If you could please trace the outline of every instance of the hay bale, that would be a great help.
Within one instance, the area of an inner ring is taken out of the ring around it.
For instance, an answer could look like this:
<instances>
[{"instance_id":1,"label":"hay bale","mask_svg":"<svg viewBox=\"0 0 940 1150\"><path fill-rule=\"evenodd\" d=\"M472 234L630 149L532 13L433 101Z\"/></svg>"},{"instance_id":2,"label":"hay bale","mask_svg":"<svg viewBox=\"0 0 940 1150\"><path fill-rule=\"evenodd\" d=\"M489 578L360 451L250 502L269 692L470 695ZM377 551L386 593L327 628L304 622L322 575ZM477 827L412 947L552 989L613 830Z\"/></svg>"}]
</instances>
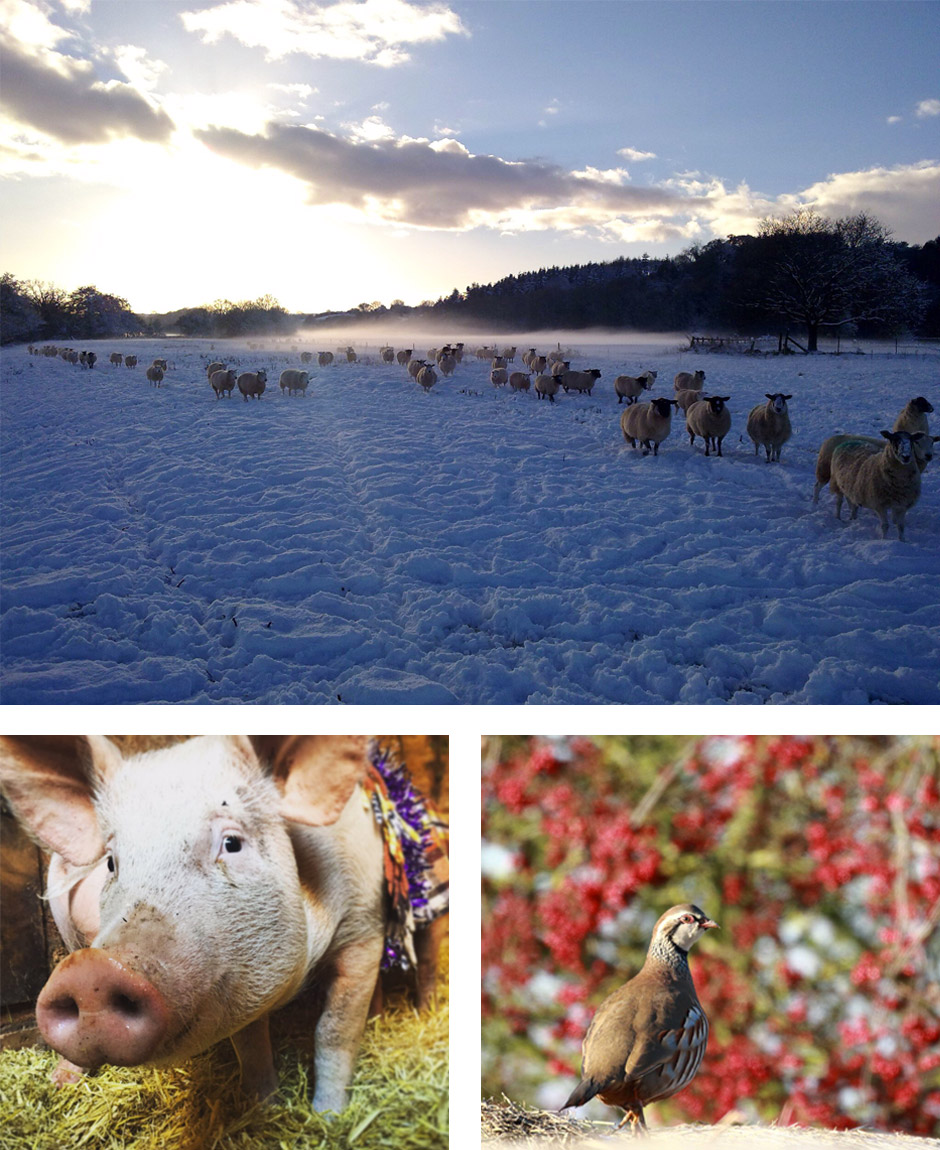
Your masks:
<instances>
[{"instance_id":1,"label":"hay bale","mask_svg":"<svg viewBox=\"0 0 940 1150\"><path fill-rule=\"evenodd\" d=\"M790 1126L733 1124L727 1120L716 1125L680 1125L650 1130L647 1136L637 1140L625 1129L612 1141L611 1134L615 1124L574 1120L558 1114L522 1106L504 1097L501 1103L486 1099L481 1106L483 1142L492 1150L504 1147L508 1150L550 1148L564 1145L570 1150L611 1150L612 1145L648 1147L652 1150L685 1150L716 1147L720 1150L922 1150L926 1141L910 1135L860 1130L835 1130Z\"/></svg>"}]
</instances>

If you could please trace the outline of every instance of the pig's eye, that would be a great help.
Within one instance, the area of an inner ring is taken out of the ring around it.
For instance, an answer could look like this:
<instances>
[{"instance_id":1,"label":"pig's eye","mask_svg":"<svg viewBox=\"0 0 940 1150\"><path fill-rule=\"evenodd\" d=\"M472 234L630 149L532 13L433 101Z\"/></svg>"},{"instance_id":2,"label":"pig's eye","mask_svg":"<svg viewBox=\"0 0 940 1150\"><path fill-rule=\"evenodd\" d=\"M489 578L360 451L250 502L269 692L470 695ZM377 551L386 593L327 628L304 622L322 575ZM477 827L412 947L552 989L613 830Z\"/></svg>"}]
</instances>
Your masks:
<instances>
[{"instance_id":1,"label":"pig's eye","mask_svg":"<svg viewBox=\"0 0 940 1150\"><path fill-rule=\"evenodd\" d=\"M237 853L241 851L242 847L242 841L240 837L233 834L224 836L222 844L226 853Z\"/></svg>"},{"instance_id":2,"label":"pig's eye","mask_svg":"<svg viewBox=\"0 0 940 1150\"><path fill-rule=\"evenodd\" d=\"M114 859L112 855L108 855L107 862L107 867L109 872L113 874L116 870Z\"/></svg>"}]
</instances>

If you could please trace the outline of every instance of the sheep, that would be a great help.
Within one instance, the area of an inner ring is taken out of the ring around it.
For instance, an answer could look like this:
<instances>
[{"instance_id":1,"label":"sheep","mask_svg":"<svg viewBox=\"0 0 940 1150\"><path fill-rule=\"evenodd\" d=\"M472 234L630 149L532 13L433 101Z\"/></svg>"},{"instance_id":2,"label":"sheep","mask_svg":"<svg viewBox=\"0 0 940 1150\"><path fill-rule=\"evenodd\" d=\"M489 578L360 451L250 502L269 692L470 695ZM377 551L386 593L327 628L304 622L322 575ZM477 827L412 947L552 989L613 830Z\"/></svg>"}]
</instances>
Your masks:
<instances>
[{"instance_id":1,"label":"sheep","mask_svg":"<svg viewBox=\"0 0 940 1150\"><path fill-rule=\"evenodd\" d=\"M818 504L820 491L830 482L832 456L836 448L844 443L851 442L867 446L870 452L877 453L884 448L884 442L882 438L846 433L837 433L827 438L820 447L815 467L815 484L813 496L813 502ZM935 444L940 441L940 437L924 435L922 439L913 442L915 460L919 471L923 473L933 458Z\"/></svg>"},{"instance_id":2,"label":"sheep","mask_svg":"<svg viewBox=\"0 0 940 1150\"><path fill-rule=\"evenodd\" d=\"M246 403L250 395L259 400L265 390L267 377L265 368L254 372L242 372L237 379L237 386Z\"/></svg>"},{"instance_id":3,"label":"sheep","mask_svg":"<svg viewBox=\"0 0 940 1150\"><path fill-rule=\"evenodd\" d=\"M305 351L300 354L300 362L305 365L312 363L313 355L311 352Z\"/></svg>"},{"instance_id":4,"label":"sheep","mask_svg":"<svg viewBox=\"0 0 940 1150\"><path fill-rule=\"evenodd\" d=\"M413 349L401 349L396 356L397 361L400 366L407 367L412 356Z\"/></svg>"},{"instance_id":5,"label":"sheep","mask_svg":"<svg viewBox=\"0 0 940 1150\"><path fill-rule=\"evenodd\" d=\"M438 365L443 375L448 376L452 375L456 367L457 361L454 354L441 354L438 360Z\"/></svg>"},{"instance_id":6,"label":"sheep","mask_svg":"<svg viewBox=\"0 0 940 1150\"><path fill-rule=\"evenodd\" d=\"M534 355L530 362L526 365L536 374L543 373L546 371L547 365L547 358L543 355Z\"/></svg>"},{"instance_id":7,"label":"sheep","mask_svg":"<svg viewBox=\"0 0 940 1150\"><path fill-rule=\"evenodd\" d=\"M380 355L383 363L390 364L394 362L395 355L393 347L385 346L380 349Z\"/></svg>"},{"instance_id":8,"label":"sheep","mask_svg":"<svg viewBox=\"0 0 940 1150\"><path fill-rule=\"evenodd\" d=\"M506 346L501 351L501 356L507 363L513 363L515 359L517 351L517 346Z\"/></svg>"},{"instance_id":9,"label":"sheep","mask_svg":"<svg viewBox=\"0 0 940 1150\"><path fill-rule=\"evenodd\" d=\"M281 372L279 379L279 385L283 395L285 389L290 396L294 391L298 391L305 397L307 388L309 381L309 374L306 370L300 369L286 369Z\"/></svg>"},{"instance_id":10,"label":"sheep","mask_svg":"<svg viewBox=\"0 0 940 1150\"><path fill-rule=\"evenodd\" d=\"M556 360L552 362L549 356L549 373L555 376L560 375L570 370L570 361Z\"/></svg>"},{"instance_id":11,"label":"sheep","mask_svg":"<svg viewBox=\"0 0 940 1150\"><path fill-rule=\"evenodd\" d=\"M525 367L532 369L532 361L536 355L536 350L534 347L529 349L521 355L522 361Z\"/></svg>"},{"instance_id":12,"label":"sheep","mask_svg":"<svg viewBox=\"0 0 940 1150\"><path fill-rule=\"evenodd\" d=\"M663 398L656 398L647 403L629 405L621 415L620 424L624 437L635 450L638 439L642 444L644 457L652 450L654 456L658 455L658 445L667 438L671 429L672 408L676 405L676 401Z\"/></svg>"},{"instance_id":13,"label":"sheep","mask_svg":"<svg viewBox=\"0 0 940 1150\"><path fill-rule=\"evenodd\" d=\"M746 423L746 431L755 446L755 455L759 454L759 450L762 445L765 449L767 462L775 461L779 462L781 446L791 437L792 431L787 404L792 395L781 393L765 393L768 403L756 405L749 413Z\"/></svg>"},{"instance_id":14,"label":"sheep","mask_svg":"<svg viewBox=\"0 0 940 1150\"><path fill-rule=\"evenodd\" d=\"M509 374L509 385L511 389L518 391L523 390L528 391L531 383L531 373L516 371Z\"/></svg>"},{"instance_id":15,"label":"sheep","mask_svg":"<svg viewBox=\"0 0 940 1150\"><path fill-rule=\"evenodd\" d=\"M236 372L232 369L227 369L221 368L212 373L209 381L215 393L217 399L220 398L222 393L227 393L230 398L236 385Z\"/></svg>"},{"instance_id":16,"label":"sheep","mask_svg":"<svg viewBox=\"0 0 940 1150\"><path fill-rule=\"evenodd\" d=\"M490 368L494 370L503 369L507 367L507 361L502 355L497 355L491 358Z\"/></svg>"},{"instance_id":17,"label":"sheep","mask_svg":"<svg viewBox=\"0 0 940 1150\"><path fill-rule=\"evenodd\" d=\"M713 447L716 451L718 456L722 455L721 444L731 427L731 414L725 406L730 397L712 396L692 404L686 412L686 427L690 437L690 445L694 444L694 440L697 435L704 439L707 457Z\"/></svg>"},{"instance_id":18,"label":"sheep","mask_svg":"<svg viewBox=\"0 0 940 1150\"><path fill-rule=\"evenodd\" d=\"M408 362L407 369L409 374L413 379L417 379L418 374L425 366L430 366L425 359L413 358Z\"/></svg>"},{"instance_id":19,"label":"sheep","mask_svg":"<svg viewBox=\"0 0 940 1150\"><path fill-rule=\"evenodd\" d=\"M334 357L332 352L327 351L318 353L317 362L320 367L325 367L330 365L334 362Z\"/></svg>"},{"instance_id":20,"label":"sheep","mask_svg":"<svg viewBox=\"0 0 940 1150\"><path fill-rule=\"evenodd\" d=\"M696 370L694 374L684 371L677 373L674 379L674 390L677 391L690 389L701 390L703 386L705 378L705 372L702 370Z\"/></svg>"},{"instance_id":21,"label":"sheep","mask_svg":"<svg viewBox=\"0 0 940 1150\"><path fill-rule=\"evenodd\" d=\"M214 361L207 366L207 377L210 381L213 374L218 371L224 371L226 368L226 364L219 361Z\"/></svg>"},{"instance_id":22,"label":"sheep","mask_svg":"<svg viewBox=\"0 0 940 1150\"><path fill-rule=\"evenodd\" d=\"M536 375L534 387L537 397L540 401L546 395L553 404L555 401L555 397L561 385L559 377L541 373Z\"/></svg>"},{"instance_id":23,"label":"sheep","mask_svg":"<svg viewBox=\"0 0 940 1150\"><path fill-rule=\"evenodd\" d=\"M426 364L416 373L416 379L427 394L434 385L438 379L437 373L430 364Z\"/></svg>"},{"instance_id":24,"label":"sheep","mask_svg":"<svg viewBox=\"0 0 940 1150\"><path fill-rule=\"evenodd\" d=\"M692 404L709 397L706 393L692 389L685 389L675 393L674 397L679 408L686 414Z\"/></svg>"},{"instance_id":25,"label":"sheep","mask_svg":"<svg viewBox=\"0 0 940 1150\"><path fill-rule=\"evenodd\" d=\"M138 365L138 356L133 354L127 354L124 359L124 365L126 368L133 369ZM93 353L89 353L89 358L90 358Z\"/></svg>"},{"instance_id":26,"label":"sheep","mask_svg":"<svg viewBox=\"0 0 940 1150\"><path fill-rule=\"evenodd\" d=\"M594 385L601 375L601 371L597 369L588 369L584 371L564 371L557 377L566 393L570 390L576 390L581 393L587 392L590 396Z\"/></svg>"},{"instance_id":27,"label":"sheep","mask_svg":"<svg viewBox=\"0 0 940 1150\"><path fill-rule=\"evenodd\" d=\"M347 363L358 363L358 356L354 349L350 346L348 346L344 349L339 349L341 353L345 354Z\"/></svg>"},{"instance_id":28,"label":"sheep","mask_svg":"<svg viewBox=\"0 0 940 1150\"><path fill-rule=\"evenodd\" d=\"M83 365L88 369L93 369L97 360L97 356L95 352L92 351L88 351L84 353ZM136 358L128 356L127 359Z\"/></svg>"},{"instance_id":29,"label":"sheep","mask_svg":"<svg viewBox=\"0 0 940 1150\"><path fill-rule=\"evenodd\" d=\"M112 352L109 357L109 361L113 367L119 366L123 364L123 354L118 352Z\"/></svg>"},{"instance_id":30,"label":"sheep","mask_svg":"<svg viewBox=\"0 0 940 1150\"><path fill-rule=\"evenodd\" d=\"M490 381L494 387L505 386L508 382L508 378L509 374L507 368L503 367L498 367L491 370L490 375Z\"/></svg>"},{"instance_id":31,"label":"sheep","mask_svg":"<svg viewBox=\"0 0 940 1150\"><path fill-rule=\"evenodd\" d=\"M628 406L633 404L644 390L650 390L656 380L657 372L646 369L640 376L618 375L614 381L614 390L618 398L618 405L626 398Z\"/></svg>"},{"instance_id":32,"label":"sheep","mask_svg":"<svg viewBox=\"0 0 940 1150\"><path fill-rule=\"evenodd\" d=\"M927 413L933 412L934 408L924 397L919 396L910 400L900 412L892 428L894 432L905 431L911 434L918 432L929 435L929 429Z\"/></svg>"},{"instance_id":33,"label":"sheep","mask_svg":"<svg viewBox=\"0 0 940 1150\"><path fill-rule=\"evenodd\" d=\"M146 371L146 376L152 385L160 387L164 378L164 372L162 368L156 364L152 364Z\"/></svg>"},{"instance_id":34,"label":"sheep","mask_svg":"<svg viewBox=\"0 0 940 1150\"><path fill-rule=\"evenodd\" d=\"M153 366L160 368L165 372L168 370L168 366L166 358L155 358L153 361Z\"/></svg>"},{"instance_id":35,"label":"sheep","mask_svg":"<svg viewBox=\"0 0 940 1150\"><path fill-rule=\"evenodd\" d=\"M837 445L832 455L830 486L836 497L836 516L840 521L843 498L848 502L851 510L850 518L855 519L860 505L872 510L878 515L883 539L888 535L888 510L892 511L899 539L904 540L906 512L917 502L921 487L921 471L916 461L915 445L922 441L923 433L896 432L883 430L880 435L888 441L881 451L873 452L868 444L852 440Z\"/></svg>"}]
</instances>

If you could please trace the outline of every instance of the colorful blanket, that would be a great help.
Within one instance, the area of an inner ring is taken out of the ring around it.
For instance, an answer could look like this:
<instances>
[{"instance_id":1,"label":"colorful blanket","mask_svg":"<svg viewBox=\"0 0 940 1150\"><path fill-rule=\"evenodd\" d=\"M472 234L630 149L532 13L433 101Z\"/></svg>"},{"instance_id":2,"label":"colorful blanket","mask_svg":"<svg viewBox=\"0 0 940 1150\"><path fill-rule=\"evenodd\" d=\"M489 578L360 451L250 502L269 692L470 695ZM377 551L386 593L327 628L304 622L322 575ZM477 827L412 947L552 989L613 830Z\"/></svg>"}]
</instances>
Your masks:
<instances>
[{"instance_id":1,"label":"colorful blanket","mask_svg":"<svg viewBox=\"0 0 940 1150\"><path fill-rule=\"evenodd\" d=\"M382 832L386 883L389 899L389 916L382 970L397 966L407 971L418 965L414 948L414 932L419 925L426 925L448 911L447 849L448 843L447 827L432 803L417 792L405 765L398 763L390 752L373 744L370 748L370 768L363 786L365 797Z\"/></svg>"}]
</instances>

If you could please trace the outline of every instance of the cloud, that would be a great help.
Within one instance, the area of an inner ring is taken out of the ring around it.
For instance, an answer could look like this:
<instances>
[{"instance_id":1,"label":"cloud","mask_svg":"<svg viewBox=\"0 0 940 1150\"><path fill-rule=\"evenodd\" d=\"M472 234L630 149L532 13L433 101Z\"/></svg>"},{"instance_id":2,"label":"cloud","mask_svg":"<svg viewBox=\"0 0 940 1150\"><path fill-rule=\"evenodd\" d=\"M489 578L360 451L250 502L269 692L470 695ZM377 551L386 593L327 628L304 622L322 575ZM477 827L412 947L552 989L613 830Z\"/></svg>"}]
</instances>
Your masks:
<instances>
[{"instance_id":1,"label":"cloud","mask_svg":"<svg viewBox=\"0 0 940 1150\"><path fill-rule=\"evenodd\" d=\"M562 228L605 227L609 221L634 216L671 216L683 210L683 196L670 189L629 187L619 170L571 172L542 160L509 161L490 155L474 155L455 138L435 141L386 135L365 140L361 129L355 137L343 137L312 126L301 127L270 123L264 135L251 135L228 128L211 128L195 134L212 151L254 168L270 167L287 173L306 184L308 202L314 205L345 204L377 222L422 228L465 230L479 225L515 231L544 226ZM550 226L538 213L553 213Z\"/></svg>"},{"instance_id":2,"label":"cloud","mask_svg":"<svg viewBox=\"0 0 940 1150\"><path fill-rule=\"evenodd\" d=\"M303 3L299 0L229 0L219 6L181 13L181 20L188 31L201 34L204 42L214 44L227 34L249 47L263 49L267 60L278 60L295 53L314 58L332 58L359 61L389 68L409 60L409 49L416 44L439 41L450 35L467 34L458 15L442 4L417 4L402 0L341 0L335 3Z\"/></svg>"},{"instance_id":3,"label":"cloud","mask_svg":"<svg viewBox=\"0 0 940 1150\"><path fill-rule=\"evenodd\" d=\"M629 147L625 147L618 150L617 154L632 162L643 162L657 158L656 153L647 151L643 151Z\"/></svg>"},{"instance_id":4,"label":"cloud","mask_svg":"<svg viewBox=\"0 0 940 1150\"><path fill-rule=\"evenodd\" d=\"M915 115L919 118L924 118L940 116L940 99L932 98L920 102L915 109Z\"/></svg>"},{"instance_id":5,"label":"cloud","mask_svg":"<svg viewBox=\"0 0 940 1150\"><path fill-rule=\"evenodd\" d=\"M165 112L152 106L133 86L114 80L103 82L99 80L92 62L56 53L34 54L12 39L2 52L3 83L0 89L0 104L10 118L67 144L101 143L115 137L131 136L150 142L166 142L173 131L173 123Z\"/></svg>"},{"instance_id":6,"label":"cloud","mask_svg":"<svg viewBox=\"0 0 940 1150\"><path fill-rule=\"evenodd\" d=\"M834 218L866 212L874 216L892 231L896 239L910 243L922 243L940 233L940 162L924 161L919 163L833 174L801 190L769 197L742 183L730 190L718 177L703 177L697 173L687 173L665 183L695 204L693 216L703 235L755 234L759 220L768 216L782 216L803 205L813 206L822 216Z\"/></svg>"},{"instance_id":7,"label":"cloud","mask_svg":"<svg viewBox=\"0 0 940 1150\"><path fill-rule=\"evenodd\" d=\"M940 233L940 161L923 161L915 164L873 168L861 171L833 174L799 193L801 200L811 204L823 215L835 218L864 211L870 213L891 229L896 239L911 243L923 243Z\"/></svg>"}]
</instances>

